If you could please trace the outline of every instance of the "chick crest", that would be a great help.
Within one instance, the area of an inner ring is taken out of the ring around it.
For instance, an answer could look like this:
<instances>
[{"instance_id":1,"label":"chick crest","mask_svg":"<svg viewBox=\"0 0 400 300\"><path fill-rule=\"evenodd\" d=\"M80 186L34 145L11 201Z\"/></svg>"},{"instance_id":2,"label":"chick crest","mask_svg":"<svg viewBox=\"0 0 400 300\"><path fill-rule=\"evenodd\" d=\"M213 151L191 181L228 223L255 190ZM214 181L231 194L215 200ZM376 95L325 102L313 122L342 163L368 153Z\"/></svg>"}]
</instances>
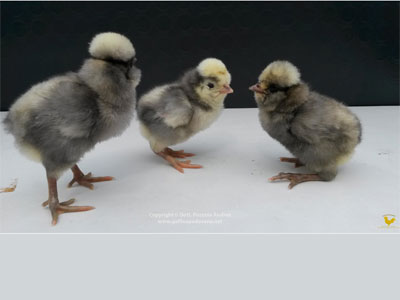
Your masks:
<instances>
[{"instance_id":1,"label":"chick crest","mask_svg":"<svg viewBox=\"0 0 400 300\"><path fill-rule=\"evenodd\" d=\"M107 59L111 58L117 60L128 61L134 57L136 53L134 48L130 40L124 36L120 34L112 32L107 32L98 34L94 37L90 43L89 50L90 55L96 58L103 59Z\"/></svg>"},{"instance_id":2,"label":"chick crest","mask_svg":"<svg viewBox=\"0 0 400 300\"><path fill-rule=\"evenodd\" d=\"M300 73L297 67L288 61L278 60L269 64L261 73L258 78L258 83L250 88L254 92L255 99L258 105L269 107L269 110L275 110L279 102L286 98L286 92L289 88L300 85L301 83ZM296 90L296 94L297 102L306 97L305 93L308 93L308 88L304 87Z\"/></svg>"},{"instance_id":3,"label":"chick crest","mask_svg":"<svg viewBox=\"0 0 400 300\"><path fill-rule=\"evenodd\" d=\"M225 65L221 60L214 58L207 58L200 62L196 69L200 76L209 80L204 80L200 85L195 88L195 90L199 97L207 103L212 105L215 101L218 103L224 100L227 94L234 92L229 86L231 82L231 75L227 69Z\"/></svg>"},{"instance_id":4,"label":"chick crest","mask_svg":"<svg viewBox=\"0 0 400 300\"><path fill-rule=\"evenodd\" d=\"M300 73L298 69L294 65L287 61L278 60L271 63L263 70L259 77L260 83L269 83L274 82L286 87L298 84L300 81Z\"/></svg>"},{"instance_id":5,"label":"chick crest","mask_svg":"<svg viewBox=\"0 0 400 300\"><path fill-rule=\"evenodd\" d=\"M200 75L204 77L214 77L221 81L222 84L230 84L231 82L231 76L225 65L221 60L214 58L207 58L200 62L198 66L197 65L197 69Z\"/></svg>"}]
</instances>

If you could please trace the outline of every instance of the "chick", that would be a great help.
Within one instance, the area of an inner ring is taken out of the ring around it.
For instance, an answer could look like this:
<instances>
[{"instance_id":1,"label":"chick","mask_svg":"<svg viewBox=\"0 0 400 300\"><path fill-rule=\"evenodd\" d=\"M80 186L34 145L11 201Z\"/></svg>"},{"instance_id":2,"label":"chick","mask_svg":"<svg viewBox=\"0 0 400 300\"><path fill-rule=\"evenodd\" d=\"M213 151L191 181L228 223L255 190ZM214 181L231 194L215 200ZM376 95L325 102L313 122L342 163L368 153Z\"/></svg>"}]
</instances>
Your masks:
<instances>
[{"instance_id":1,"label":"chick","mask_svg":"<svg viewBox=\"0 0 400 300\"><path fill-rule=\"evenodd\" d=\"M12 105L4 122L6 128L15 138L16 145L22 153L35 160L42 163L46 170L49 194L43 206L49 205L52 216L52 224L56 225L59 214L70 212L77 212L90 210L94 208L90 206L70 206L75 199L60 203L58 197L57 180L64 171L70 168L74 175L69 187L75 182L93 190L93 182L113 180L113 177L92 177L90 173L85 176L79 168L77 163L85 153L93 148L97 143L119 135L127 128L133 116L136 102L136 87L139 83L141 76L141 71L133 65L135 60L135 50L129 39L117 33L108 32L96 35L91 42L89 48L90 58L86 59L78 72L72 72L53 77L48 80L33 86Z\"/></svg>"},{"instance_id":2,"label":"chick","mask_svg":"<svg viewBox=\"0 0 400 300\"><path fill-rule=\"evenodd\" d=\"M217 118L220 114L224 106L224 100L227 94L234 92L230 86L231 76L223 62L214 58L206 58L196 67L186 72L178 81L157 87L149 91L139 99L138 106L138 115L140 122L142 135L149 141L151 149L158 155L165 159L179 172L184 173L184 168L201 168L201 165L191 164L191 160L181 161L174 158L184 158L194 156L192 153L185 153L183 150L177 151L172 150L169 146L184 142L196 133L209 127Z\"/></svg>"},{"instance_id":3,"label":"chick","mask_svg":"<svg viewBox=\"0 0 400 300\"><path fill-rule=\"evenodd\" d=\"M310 90L308 85L300 80L300 74L297 68L288 61L275 61L267 66L260 75L258 83L249 88L254 91L255 99L259 108L259 117L262 127L272 137L277 140L293 154L296 158L281 158L281 161L295 163L295 167L304 166L310 170L311 174L289 173L281 173L269 179L272 181L285 179L290 181L290 189L299 183L309 181L330 181L336 177L338 167L350 158L356 146L361 140L361 125L359 119L344 105L331 98L322 95Z\"/></svg>"}]
</instances>

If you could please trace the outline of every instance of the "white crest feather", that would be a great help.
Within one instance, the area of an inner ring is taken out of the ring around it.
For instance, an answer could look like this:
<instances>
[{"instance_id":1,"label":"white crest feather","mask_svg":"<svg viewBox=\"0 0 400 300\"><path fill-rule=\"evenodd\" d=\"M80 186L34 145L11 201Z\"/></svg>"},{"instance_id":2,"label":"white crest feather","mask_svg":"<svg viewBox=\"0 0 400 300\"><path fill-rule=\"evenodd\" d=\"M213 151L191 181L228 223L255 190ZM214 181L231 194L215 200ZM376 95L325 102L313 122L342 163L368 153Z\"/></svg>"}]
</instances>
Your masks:
<instances>
[{"instance_id":1,"label":"white crest feather","mask_svg":"<svg viewBox=\"0 0 400 300\"><path fill-rule=\"evenodd\" d=\"M226 84L230 84L231 80L231 76L227 69L225 65L221 60L214 58L207 58L200 62L200 63L197 67L197 69L201 76L206 77L216 77Z\"/></svg>"},{"instance_id":2,"label":"white crest feather","mask_svg":"<svg viewBox=\"0 0 400 300\"><path fill-rule=\"evenodd\" d=\"M110 58L118 60L128 61L135 56L135 50L130 40L121 34L110 32L105 33L101 33L96 35L92 40L89 47L89 53L93 56L101 59Z\"/></svg>"},{"instance_id":3,"label":"white crest feather","mask_svg":"<svg viewBox=\"0 0 400 300\"><path fill-rule=\"evenodd\" d=\"M291 62L278 60L271 63L264 69L259 78L260 80L275 81L283 86L291 86L300 83L300 73L298 69Z\"/></svg>"}]
</instances>

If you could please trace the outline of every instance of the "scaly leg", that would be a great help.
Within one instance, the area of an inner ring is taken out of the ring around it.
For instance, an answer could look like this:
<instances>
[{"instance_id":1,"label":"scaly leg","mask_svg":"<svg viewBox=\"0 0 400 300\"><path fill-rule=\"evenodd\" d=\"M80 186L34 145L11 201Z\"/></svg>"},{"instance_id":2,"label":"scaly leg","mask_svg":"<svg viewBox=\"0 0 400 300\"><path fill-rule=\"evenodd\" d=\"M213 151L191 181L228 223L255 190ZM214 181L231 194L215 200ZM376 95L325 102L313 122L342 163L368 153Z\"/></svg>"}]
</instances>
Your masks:
<instances>
[{"instance_id":1,"label":"scaly leg","mask_svg":"<svg viewBox=\"0 0 400 300\"><path fill-rule=\"evenodd\" d=\"M311 174L291 173L284 173L282 172L277 175L270 178L269 179L270 181L283 180L290 180L289 189L291 189L298 184L303 182L312 181L325 181L317 174Z\"/></svg>"},{"instance_id":2,"label":"scaly leg","mask_svg":"<svg viewBox=\"0 0 400 300\"><path fill-rule=\"evenodd\" d=\"M72 212L81 212L91 210L95 208L91 206L70 206L76 199L71 199L67 201L59 203L58 197L57 184L57 180L55 177L51 177L47 176L49 195L48 200L42 203L43 208L48 205L50 209L52 216L52 225L56 225L60 214Z\"/></svg>"},{"instance_id":3,"label":"scaly leg","mask_svg":"<svg viewBox=\"0 0 400 300\"><path fill-rule=\"evenodd\" d=\"M175 151L169 148L165 148L163 151L156 153L158 155L162 157L167 161L177 170L182 173L184 173L183 167L184 168L192 168L196 169L198 168L202 168L202 166L201 165L191 164L191 160L181 161L177 160L173 157L182 158L193 156L195 155L191 153L186 153L182 150L178 151Z\"/></svg>"},{"instance_id":4,"label":"scaly leg","mask_svg":"<svg viewBox=\"0 0 400 300\"><path fill-rule=\"evenodd\" d=\"M94 187L92 183L96 182L109 181L113 180L114 178L110 176L98 177L92 177L92 176L91 172L85 175L84 174L79 168L77 164L75 164L71 169L73 173L73 179L69 182L68 187L70 187L76 182L80 185L84 186L92 190L94 189Z\"/></svg>"},{"instance_id":5,"label":"scaly leg","mask_svg":"<svg viewBox=\"0 0 400 300\"><path fill-rule=\"evenodd\" d=\"M295 168L296 168L304 166L304 164L300 162L301 161L297 158L294 158L280 157L280 161L283 162L295 163Z\"/></svg>"}]
</instances>

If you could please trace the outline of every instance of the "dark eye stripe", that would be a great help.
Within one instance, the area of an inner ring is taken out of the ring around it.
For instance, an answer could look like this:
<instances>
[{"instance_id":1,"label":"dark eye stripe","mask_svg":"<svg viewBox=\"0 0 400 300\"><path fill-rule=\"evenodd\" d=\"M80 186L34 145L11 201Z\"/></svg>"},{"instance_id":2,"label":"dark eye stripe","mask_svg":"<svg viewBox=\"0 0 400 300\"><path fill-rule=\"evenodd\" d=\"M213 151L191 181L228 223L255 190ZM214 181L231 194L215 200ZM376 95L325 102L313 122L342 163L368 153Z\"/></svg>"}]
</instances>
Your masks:
<instances>
[{"instance_id":1,"label":"dark eye stripe","mask_svg":"<svg viewBox=\"0 0 400 300\"><path fill-rule=\"evenodd\" d=\"M272 93L274 93L278 91L278 86L274 84L270 84L268 87L268 90Z\"/></svg>"},{"instance_id":2,"label":"dark eye stripe","mask_svg":"<svg viewBox=\"0 0 400 300\"><path fill-rule=\"evenodd\" d=\"M272 93L274 93L280 91L286 92L290 87L282 87L276 84L271 84L268 86L268 90Z\"/></svg>"}]
</instances>

